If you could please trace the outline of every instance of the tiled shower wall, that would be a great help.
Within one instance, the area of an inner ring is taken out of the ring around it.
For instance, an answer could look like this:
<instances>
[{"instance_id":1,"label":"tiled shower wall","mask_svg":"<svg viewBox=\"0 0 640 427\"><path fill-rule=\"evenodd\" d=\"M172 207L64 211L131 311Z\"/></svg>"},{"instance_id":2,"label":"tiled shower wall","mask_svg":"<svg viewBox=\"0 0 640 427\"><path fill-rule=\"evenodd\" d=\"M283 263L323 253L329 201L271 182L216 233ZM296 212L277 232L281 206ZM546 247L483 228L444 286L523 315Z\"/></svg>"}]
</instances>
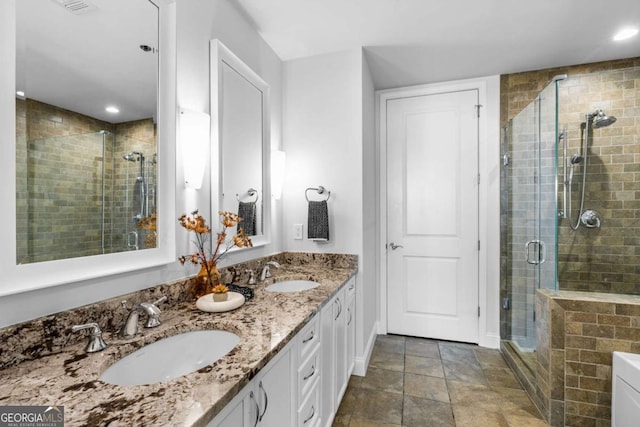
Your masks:
<instances>
[{"instance_id":1,"label":"tiled shower wall","mask_svg":"<svg viewBox=\"0 0 640 427\"><path fill-rule=\"evenodd\" d=\"M603 218L602 228L598 229L581 228L577 231L570 230L567 219L561 219L559 225L559 265L558 269L560 289L640 294L640 267L637 262L640 252L640 154L640 58L622 60L521 73L501 76L501 122L505 123L529 104L556 75L568 74L569 78L559 84L559 123L561 128L566 127L569 141L569 156L579 149L581 134L580 124L585 120L585 114L599 108L619 119L612 126L594 131L590 139L589 162L585 208L598 210ZM582 172L578 167L574 180L574 218L579 205L577 180L581 184ZM559 190L559 205L561 209L562 186Z\"/></svg>"},{"instance_id":2,"label":"tiled shower wall","mask_svg":"<svg viewBox=\"0 0 640 427\"><path fill-rule=\"evenodd\" d=\"M17 151L16 155L17 241L17 263L23 263L90 255L101 253L102 191L102 163L105 162L105 223L110 224L115 211L112 203L117 201L116 187L124 185L116 179L118 169L124 161L113 142L106 144L103 158L102 136L96 133L102 129L113 133L109 140L124 140L129 135L146 136L151 151L155 152L155 128L151 119L119 125L114 125L30 99L24 100L16 99L16 133ZM109 225L105 231L107 252L111 249L112 235L119 231Z\"/></svg>"},{"instance_id":3,"label":"tiled shower wall","mask_svg":"<svg viewBox=\"0 0 640 427\"><path fill-rule=\"evenodd\" d=\"M549 292L540 290L537 294L538 332L538 362L536 376L536 397L542 401L543 413L551 426L571 426L590 427L609 426L611 418L612 351L640 353L640 297L632 295L622 295L572 291Z\"/></svg>"}]
</instances>

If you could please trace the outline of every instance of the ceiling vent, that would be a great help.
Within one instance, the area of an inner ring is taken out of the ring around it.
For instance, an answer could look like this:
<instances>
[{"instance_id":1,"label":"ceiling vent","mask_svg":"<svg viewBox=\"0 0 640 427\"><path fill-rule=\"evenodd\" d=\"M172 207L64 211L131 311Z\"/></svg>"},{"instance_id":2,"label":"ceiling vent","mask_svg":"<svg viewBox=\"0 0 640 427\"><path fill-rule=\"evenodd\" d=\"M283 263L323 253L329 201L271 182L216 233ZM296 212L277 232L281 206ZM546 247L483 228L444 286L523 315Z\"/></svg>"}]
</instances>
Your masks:
<instances>
[{"instance_id":1,"label":"ceiling vent","mask_svg":"<svg viewBox=\"0 0 640 427\"><path fill-rule=\"evenodd\" d=\"M75 15L80 15L92 10L96 10L96 6L92 4L86 0L56 0L56 2L66 9L69 12Z\"/></svg>"}]
</instances>

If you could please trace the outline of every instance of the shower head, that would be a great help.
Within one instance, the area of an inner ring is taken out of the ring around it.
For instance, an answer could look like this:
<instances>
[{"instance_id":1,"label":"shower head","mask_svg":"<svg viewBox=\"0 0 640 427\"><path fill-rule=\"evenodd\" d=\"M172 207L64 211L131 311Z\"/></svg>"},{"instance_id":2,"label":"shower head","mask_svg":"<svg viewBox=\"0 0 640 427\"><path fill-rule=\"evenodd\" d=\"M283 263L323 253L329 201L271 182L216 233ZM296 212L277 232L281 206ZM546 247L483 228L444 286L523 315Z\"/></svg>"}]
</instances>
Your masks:
<instances>
[{"instance_id":1,"label":"shower head","mask_svg":"<svg viewBox=\"0 0 640 427\"><path fill-rule=\"evenodd\" d=\"M584 160L583 156L577 155L579 154L575 154L571 156L570 160L570 164L572 165L579 164Z\"/></svg>"},{"instance_id":2,"label":"shower head","mask_svg":"<svg viewBox=\"0 0 640 427\"><path fill-rule=\"evenodd\" d=\"M592 125L594 129L605 127L610 125L617 121L616 117L612 116L607 116L602 109L598 109L591 115Z\"/></svg>"}]
</instances>

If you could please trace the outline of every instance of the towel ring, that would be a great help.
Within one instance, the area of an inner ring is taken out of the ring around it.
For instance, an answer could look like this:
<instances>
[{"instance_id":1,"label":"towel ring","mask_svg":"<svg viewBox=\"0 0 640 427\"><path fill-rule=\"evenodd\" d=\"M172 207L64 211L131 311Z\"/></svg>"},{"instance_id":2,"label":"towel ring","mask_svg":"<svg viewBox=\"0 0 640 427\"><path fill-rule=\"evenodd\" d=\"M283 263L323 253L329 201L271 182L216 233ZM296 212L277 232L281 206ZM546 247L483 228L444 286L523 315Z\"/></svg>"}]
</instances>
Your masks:
<instances>
[{"instance_id":1,"label":"towel ring","mask_svg":"<svg viewBox=\"0 0 640 427\"><path fill-rule=\"evenodd\" d=\"M319 194L325 194L326 191L326 197L325 201L328 201L331 193L322 186L318 186L317 188L307 188L305 191L305 197L308 203L310 200L308 196L308 192L311 190L315 191Z\"/></svg>"},{"instance_id":2,"label":"towel ring","mask_svg":"<svg viewBox=\"0 0 640 427\"><path fill-rule=\"evenodd\" d=\"M249 188L245 194L243 196L243 198L246 193L249 197L255 196L255 200L252 202L255 203L258 201L258 191L253 188ZM239 194L236 194L236 198L238 202L242 202L240 198Z\"/></svg>"}]
</instances>

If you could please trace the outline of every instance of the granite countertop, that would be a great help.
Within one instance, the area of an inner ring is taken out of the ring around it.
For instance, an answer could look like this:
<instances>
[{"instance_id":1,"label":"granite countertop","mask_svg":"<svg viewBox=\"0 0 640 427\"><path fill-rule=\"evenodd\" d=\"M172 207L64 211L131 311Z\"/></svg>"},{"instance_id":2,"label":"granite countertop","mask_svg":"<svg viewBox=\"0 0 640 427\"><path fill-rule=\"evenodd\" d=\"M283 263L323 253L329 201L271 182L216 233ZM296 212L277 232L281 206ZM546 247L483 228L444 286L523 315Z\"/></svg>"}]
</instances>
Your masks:
<instances>
[{"instance_id":1,"label":"granite countertop","mask_svg":"<svg viewBox=\"0 0 640 427\"><path fill-rule=\"evenodd\" d=\"M199 311L193 302L179 302L162 310L160 327L150 329L140 328L139 336L131 340L120 340L115 332L106 332L102 335L109 346L104 351L88 354L84 352L85 340L64 348L60 351L17 363L0 371L0 405L64 405L66 426L100 425L121 426L144 425L181 426L203 426L213 419L277 352L285 346L295 335L346 282L356 271L356 267L322 265L322 263L301 265L284 265L280 270L273 270L274 277L254 287L254 298L236 310L224 313L207 313ZM138 386L116 386L97 380L105 369L119 359L141 347L162 338L188 331L218 329L232 332L240 336L240 343L228 354L213 364L169 382ZM289 279L310 279L321 283L317 288L303 292L285 293L266 292L263 287L274 282Z\"/></svg>"}]
</instances>

